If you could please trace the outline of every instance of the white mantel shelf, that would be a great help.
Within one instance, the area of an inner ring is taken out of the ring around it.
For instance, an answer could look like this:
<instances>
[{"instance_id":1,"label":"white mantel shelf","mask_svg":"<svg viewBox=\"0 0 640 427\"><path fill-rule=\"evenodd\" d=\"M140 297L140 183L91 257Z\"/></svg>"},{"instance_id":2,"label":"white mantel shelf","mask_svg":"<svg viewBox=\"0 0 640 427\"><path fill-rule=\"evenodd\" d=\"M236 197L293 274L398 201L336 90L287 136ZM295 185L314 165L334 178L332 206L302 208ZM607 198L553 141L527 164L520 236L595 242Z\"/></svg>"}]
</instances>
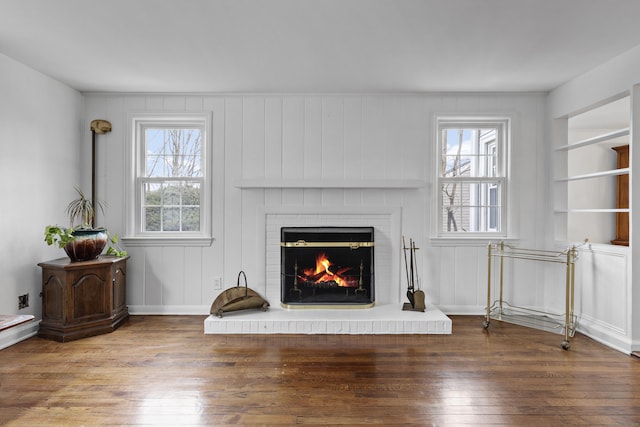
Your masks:
<instances>
[{"instance_id":1,"label":"white mantel shelf","mask_svg":"<svg viewBox=\"0 0 640 427\"><path fill-rule=\"evenodd\" d=\"M346 179L342 180L318 179L285 180L271 179L245 179L234 182L234 187L242 189L417 189L425 187L425 181L421 180L407 179Z\"/></svg>"}]
</instances>

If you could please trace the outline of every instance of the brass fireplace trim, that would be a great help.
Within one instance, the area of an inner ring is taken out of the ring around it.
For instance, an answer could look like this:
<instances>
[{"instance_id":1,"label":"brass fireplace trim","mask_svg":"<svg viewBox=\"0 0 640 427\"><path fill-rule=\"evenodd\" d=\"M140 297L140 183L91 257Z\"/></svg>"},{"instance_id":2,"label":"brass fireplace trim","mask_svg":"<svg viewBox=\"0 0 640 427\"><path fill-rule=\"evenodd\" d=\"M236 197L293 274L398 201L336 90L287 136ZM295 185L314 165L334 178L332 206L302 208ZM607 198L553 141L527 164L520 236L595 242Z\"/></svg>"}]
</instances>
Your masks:
<instances>
[{"instance_id":1,"label":"brass fireplace trim","mask_svg":"<svg viewBox=\"0 0 640 427\"><path fill-rule=\"evenodd\" d=\"M281 302L281 306L286 309L308 309L312 310L327 309L366 309L373 308L375 304L375 301L367 304L306 304L302 303L296 304L290 304Z\"/></svg>"},{"instance_id":2,"label":"brass fireplace trim","mask_svg":"<svg viewBox=\"0 0 640 427\"><path fill-rule=\"evenodd\" d=\"M345 241L335 242L308 242L304 240L299 240L295 242L281 242L281 247L345 247L353 249L357 249L361 247L374 247L374 242L349 242Z\"/></svg>"}]
</instances>

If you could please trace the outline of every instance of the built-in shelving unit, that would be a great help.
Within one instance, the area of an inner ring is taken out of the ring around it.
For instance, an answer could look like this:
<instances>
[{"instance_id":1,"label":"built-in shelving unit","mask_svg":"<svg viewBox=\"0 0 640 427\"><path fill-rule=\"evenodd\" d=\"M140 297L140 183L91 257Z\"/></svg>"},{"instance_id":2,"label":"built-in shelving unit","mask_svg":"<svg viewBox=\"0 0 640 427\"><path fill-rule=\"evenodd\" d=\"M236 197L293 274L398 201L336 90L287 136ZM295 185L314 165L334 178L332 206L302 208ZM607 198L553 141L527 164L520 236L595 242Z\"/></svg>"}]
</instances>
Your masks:
<instances>
[{"instance_id":1,"label":"built-in shelving unit","mask_svg":"<svg viewBox=\"0 0 640 427\"><path fill-rule=\"evenodd\" d=\"M559 240L580 241L588 237L592 242L608 244L616 238L617 223L621 215L628 215L630 209L618 205L618 190L620 177L627 177L631 172L629 167L621 167L617 159L616 148L630 143L630 127L617 127L630 116L616 118L615 124L597 120L599 108L607 112L623 110L629 106L629 98L623 98L582 114L572 123L572 118L568 119L566 143L556 147L554 156L556 163L554 183L555 193L554 211L556 218L556 236ZM610 113L601 116L614 117Z\"/></svg>"}]
</instances>

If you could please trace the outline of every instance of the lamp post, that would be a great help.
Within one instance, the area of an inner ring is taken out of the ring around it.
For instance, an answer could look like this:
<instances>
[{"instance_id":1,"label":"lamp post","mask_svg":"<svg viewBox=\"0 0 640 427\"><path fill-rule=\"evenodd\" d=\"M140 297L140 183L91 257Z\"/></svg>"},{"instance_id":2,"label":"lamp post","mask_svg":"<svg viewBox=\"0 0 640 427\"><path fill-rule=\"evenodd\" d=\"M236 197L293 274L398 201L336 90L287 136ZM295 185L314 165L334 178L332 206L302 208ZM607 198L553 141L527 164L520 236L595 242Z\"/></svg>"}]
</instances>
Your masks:
<instances>
[{"instance_id":1,"label":"lamp post","mask_svg":"<svg viewBox=\"0 0 640 427\"><path fill-rule=\"evenodd\" d=\"M112 130L112 126L110 122L103 120L98 119L91 121L90 126L92 134L92 187L91 192L92 210L93 212L91 220L91 227L95 227L95 210L96 206L95 183L95 174L96 144L96 134L104 134L109 132Z\"/></svg>"}]
</instances>

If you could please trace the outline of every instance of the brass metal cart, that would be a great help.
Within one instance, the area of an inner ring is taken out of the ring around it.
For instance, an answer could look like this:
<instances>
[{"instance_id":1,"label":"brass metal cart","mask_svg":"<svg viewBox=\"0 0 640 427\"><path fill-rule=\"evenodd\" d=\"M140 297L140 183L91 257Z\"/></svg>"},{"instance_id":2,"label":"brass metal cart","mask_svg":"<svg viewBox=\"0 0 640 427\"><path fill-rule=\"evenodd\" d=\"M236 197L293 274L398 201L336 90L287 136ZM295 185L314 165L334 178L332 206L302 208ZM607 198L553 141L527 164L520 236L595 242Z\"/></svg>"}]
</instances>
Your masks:
<instances>
[{"instance_id":1,"label":"brass metal cart","mask_svg":"<svg viewBox=\"0 0 640 427\"><path fill-rule=\"evenodd\" d=\"M576 324L576 317L574 313L574 287L575 263L578 257L578 252L575 245L561 251L537 250L514 247L501 242L488 244L488 271L486 320L482 323L485 329L489 327L491 319L508 322L550 331L564 333L564 339L561 347L566 350L570 348L570 338L574 336ZM565 291L565 313L558 314L511 305L503 299L504 279L504 258L557 263L562 263L566 265ZM497 258L499 262L499 297L492 304L491 300L492 276L492 258Z\"/></svg>"}]
</instances>

